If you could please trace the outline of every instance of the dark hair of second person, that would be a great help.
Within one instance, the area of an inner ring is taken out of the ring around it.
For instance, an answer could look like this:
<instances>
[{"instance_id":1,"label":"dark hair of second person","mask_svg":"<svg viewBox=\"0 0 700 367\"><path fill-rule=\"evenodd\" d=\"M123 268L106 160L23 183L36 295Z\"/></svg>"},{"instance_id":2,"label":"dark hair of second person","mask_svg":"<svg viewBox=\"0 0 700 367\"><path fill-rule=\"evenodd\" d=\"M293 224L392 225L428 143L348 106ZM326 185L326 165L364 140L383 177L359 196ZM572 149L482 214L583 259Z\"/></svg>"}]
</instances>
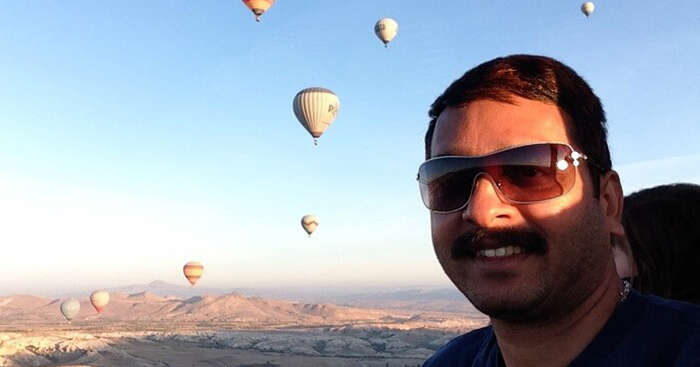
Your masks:
<instances>
[{"instance_id":1,"label":"dark hair of second person","mask_svg":"<svg viewBox=\"0 0 700 367\"><path fill-rule=\"evenodd\" d=\"M663 297L700 304L700 185L685 183L678 183L653 187L636 192L625 197L624 201L622 221L625 228L626 236L637 267L638 275L633 278L633 287L644 293L654 294Z\"/></svg>"}]
</instances>

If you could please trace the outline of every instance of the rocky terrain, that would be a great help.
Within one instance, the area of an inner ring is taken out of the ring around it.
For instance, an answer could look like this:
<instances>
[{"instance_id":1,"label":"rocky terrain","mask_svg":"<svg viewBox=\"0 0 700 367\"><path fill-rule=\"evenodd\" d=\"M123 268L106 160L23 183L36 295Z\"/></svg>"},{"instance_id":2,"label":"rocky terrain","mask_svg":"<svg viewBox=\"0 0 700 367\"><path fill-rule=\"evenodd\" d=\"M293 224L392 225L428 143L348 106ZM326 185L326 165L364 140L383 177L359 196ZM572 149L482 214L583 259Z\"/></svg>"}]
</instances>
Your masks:
<instances>
[{"instance_id":1,"label":"rocky terrain","mask_svg":"<svg viewBox=\"0 0 700 367\"><path fill-rule=\"evenodd\" d=\"M86 297L81 298L81 312L71 322L65 321L59 311L60 300L24 295L0 297L0 366L248 366L418 366L439 347L457 334L486 324L485 317L471 313L352 307L325 303L310 303L250 297L235 293L186 297L164 296L148 292L130 293L113 293L105 311L98 314L92 307Z\"/></svg>"},{"instance_id":2,"label":"rocky terrain","mask_svg":"<svg viewBox=\"0 0 700 367\"><path fill-rule=\"evenodd\" d=\"M24 333L0 333L0 366L24 367L29 366L144 366L263 366L267 365L286 366L410 366L419 365L440 346L456 334L448 332L423 330L411 331L402 331L387 329L358 329L346 327L339 329L256 331L222 331L146 332L131 331L94 333L71 331L51 331Z\"/></svg>"}]
</instances>

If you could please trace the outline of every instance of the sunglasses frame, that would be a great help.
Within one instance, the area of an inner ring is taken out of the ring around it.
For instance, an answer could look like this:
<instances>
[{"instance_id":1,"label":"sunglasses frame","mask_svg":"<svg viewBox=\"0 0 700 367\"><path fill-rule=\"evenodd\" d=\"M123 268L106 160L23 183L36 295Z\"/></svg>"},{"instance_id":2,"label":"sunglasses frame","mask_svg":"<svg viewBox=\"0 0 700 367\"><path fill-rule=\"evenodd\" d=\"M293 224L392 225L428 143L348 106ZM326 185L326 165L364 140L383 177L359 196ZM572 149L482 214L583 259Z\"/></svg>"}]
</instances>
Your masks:
<instances>
[{"instance_id":1,"label":"sunglasses frame","mask_svg":"<svg viewBox=\"0 0 700 367\"><path fill-rule=\"evenodd\" d=\"M419 167L419 171L416 178L419 183L419 185L423 183L420 176L420 170L422 166L432 161L448 158L475 158L480 159L507 151L524 147L538 145L558 145L565 146L570 149L571 153L566 157L570 158L575 169L580 166L582 161L587 162L599 170L603 171L602 167L591 160L586 155L575 150L570 144L561 142L537 142L507 147L486 154L473 156L464 156L456 155L442 156L431 158L423 162ZM490 174L482 171L476 174L472 180L471 189L464 204L457 208L444 211L429 208L422 197L422 190L418 189L421 193L421 200L426 208L435 213L446 214L462 211L468 206L475 187L476 181L482 175L486 177L491 183L500 199L505 202L516 205L524 205L544 202L559 198L569 193L575 184L576 180L575 175L571 188L560 194L554 197L540 200L526 201L518 201L510 199L502 192L500 186Z\"/></svg>"}]
</instances>

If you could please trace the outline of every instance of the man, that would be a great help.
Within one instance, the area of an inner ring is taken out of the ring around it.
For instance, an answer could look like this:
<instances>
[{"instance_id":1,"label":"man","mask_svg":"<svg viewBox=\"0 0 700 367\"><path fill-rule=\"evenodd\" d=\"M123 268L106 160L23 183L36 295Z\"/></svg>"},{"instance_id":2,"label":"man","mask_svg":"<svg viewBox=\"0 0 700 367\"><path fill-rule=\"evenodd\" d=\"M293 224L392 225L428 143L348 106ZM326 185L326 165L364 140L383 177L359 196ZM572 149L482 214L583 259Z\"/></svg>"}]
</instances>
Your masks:
<instances>
[{"instance_id":1,"label":"man","mask_svg":"<svg viewBox=\"0 0 700 367\"><path fill-rule=\"evenodd\" d=\"M426 160L419 169L418 179L423 201L431 211L432 238L436 255L446 274L473 305L491 318L491 325L453 339L426 362L424 366L700 366L700 310L691 305L638 294L617 276L612 250L612 239L625 235L621 220L623 195L618 174L612 170L602 105L586 82L570 68L548 57L517 55L492 60L471 70L454 82L433 104L430 111L431 122L426 137Z\"/></svg>"}]
</instances>

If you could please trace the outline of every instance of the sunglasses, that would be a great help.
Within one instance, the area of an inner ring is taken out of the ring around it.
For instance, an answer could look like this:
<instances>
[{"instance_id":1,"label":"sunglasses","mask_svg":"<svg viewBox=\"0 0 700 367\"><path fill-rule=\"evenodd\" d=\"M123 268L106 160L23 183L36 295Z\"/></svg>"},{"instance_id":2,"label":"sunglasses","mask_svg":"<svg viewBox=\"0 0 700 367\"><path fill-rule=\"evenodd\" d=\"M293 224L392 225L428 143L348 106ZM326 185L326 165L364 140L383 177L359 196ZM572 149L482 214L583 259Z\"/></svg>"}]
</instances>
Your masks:
<instances>
[{"instance_id":1,"label":"sunglasses","mask_svg":"<svg viewBox=\"0 0 700 367\"><path fill-rule=\"evenodd\" d=\"M425 206L435 212L446 213L462 210L468 203L473 189L479 176L484 175L492 181L502 199L512 204L528 204L556 198L569 192L575 183L575 168L579 165L581 160L588 160L587 156L574 150L570 145L562 143L538 143L509 148L480 156L446 156L429 159L420 165L418 175L421 196Z\"/></svg>"}]
</instances>

